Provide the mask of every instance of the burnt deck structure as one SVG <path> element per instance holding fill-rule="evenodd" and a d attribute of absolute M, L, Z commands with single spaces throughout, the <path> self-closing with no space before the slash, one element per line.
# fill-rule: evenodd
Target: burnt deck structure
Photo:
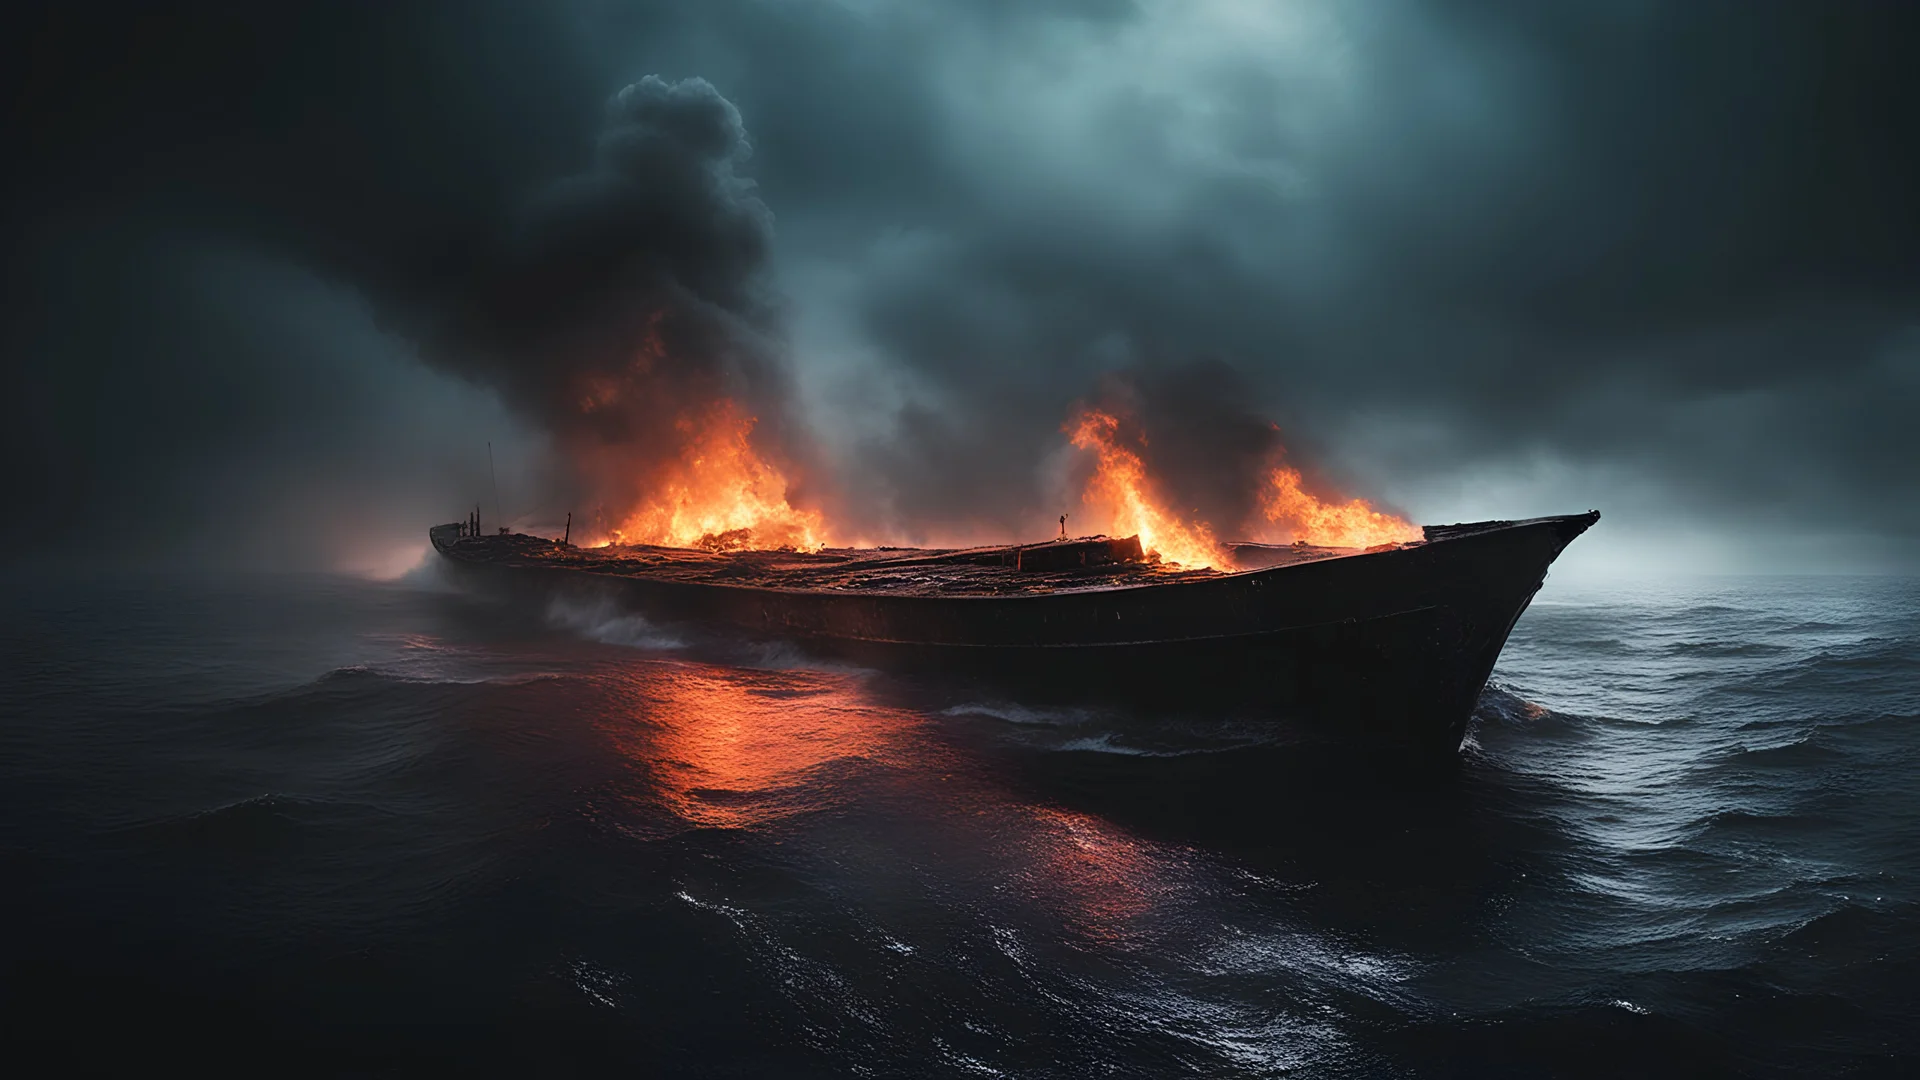
<path fill-rule="evenodd" d="M 1273 717 L 1317 735 L 1389 749 L 1451 754 L 1461 746 L 1473 707 L 1511 630 L 1565 547 L 1599 519 L 1588 514 L 1427 527 L 1423 541 L 1368 550 L 1240 545 L 1233 550 L 1244 571 L 1188 570 L 1144 560 L 1136 538 L 1096 538 L 1009 547 L 944 550 L 876 548 L 794 552 L 716 552 L 644 546 L 584 549 L 528 535 L 465 536 L 459 524 L 434 527 L 430 539 L 457 579 L 520 593 L 598 591 L 651 618 L 742 636 L 789 640 L 817 653 L 887 668 L 939 671 L 994 682 L 1051 699 L 1121 700 L 1141 706 Z"/>

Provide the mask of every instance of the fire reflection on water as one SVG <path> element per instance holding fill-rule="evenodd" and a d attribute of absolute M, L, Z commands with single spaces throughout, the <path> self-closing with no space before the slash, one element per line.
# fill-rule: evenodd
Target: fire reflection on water
<path fill-rule="evenodd" d="M 1152 912 L 1174 889 L 1164 854 L 1095 816 L 1055 807 L 1033 806 L 1023 808 L 1034 829 L 1024 845 L 1029 863 L 1022 877 L 1044 905 L 1051 906 L 1085 937 L 1111 942 L 1133 937 L 1137 919 Z"/>
<path fill-rule="evenodd" d="M 632 710 L 608 716 L 599 725 L 618 753 L 645 773 L 643 801 L 694 827 L 763 831 L 799 816 L 904 794 L 903 812 L 928 818 L 941 838 L 924 850 L 896 850 L 885 856 L 899 865 L 964 858 L 967 849 L 991 854 L 984 871 L 1001 880 L 990 889 L 1045 909 L 1083 938 L 1112 942 L 1136 937 L 1140 921 L 1172 898 L 1185 875 L 1178 852 L 1137 839 L 1100 817 L 1026 798 L 997 779 L 997 772 L 935 732 L 928 714 L 880 700 L 857 673 L 828 670 L 757 670 L 674 662 L 635 665 Z"/>
<path fill-rule="evenodd" d="M 820 809 L 845 797 L 850 787 L 828 774 L 836 770 L 895 764 L 907 756 L 906 738 L 923 723 L 916 715 L 877 704 L 861 694 L 857 676 L 840 672 L 804 670 L 770 671 L 721 668 L 697 664 L 649 664 L 635 703 L 638 716 L 609 718 L 603 729 L 623 756 L 649 766 L 659 797 L 676 817 L 696 827 L 751 828 L 798 813 Z"/>

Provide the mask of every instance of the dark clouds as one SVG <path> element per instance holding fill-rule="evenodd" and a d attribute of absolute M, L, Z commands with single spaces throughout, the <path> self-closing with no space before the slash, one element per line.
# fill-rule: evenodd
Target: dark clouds
<path fill-rule="evenodd" d="M 1373 5 L 1346 9 L 1353 18 L 1247 27 L 1226 16 L 1200 62 L 1156 83 L 1157 49 L 1106 26 L 1052 48 L 1060 67 L 1037 81 L 1053 95 L 1016 121 L 993 109 L 982 125 L 1043 162 L 987 156 L 971 167 L 993 196 L 960 221 L 930 222 L 914 256 L 865 290 L 866 328 L 986 423 L 1012 395 L 1067 396 L 1096 369 L 1199 351 L 1229 358 L 1254 379 L 1252 398 L 1347 476 L 1426 515 L 1553 510 L 1567 501 L 1614 505 L 1620 523 L 1912 535 L 1919 524 L 1901 464 L 1919 451 L 1904 421 L 1915 399 L 1884 362 L 1913 321 L 1916 276 L 1913 131 L 1920 116 L 1899 56 L 1915 38 L 1905 8 L 1741 5 L 1630 10 L 1612 6 Z M 1459 499 L 1460 476 L 1486 476 L 1487 497 Z M 1557 491 L 1510 480 L 1545 464 Z M 1000 439 L 1005 467 L 1039 446 Z M 1102 69 L 1130 59 L 1133 77 L 1106 86 Z M 1235 29 L 1253 37 L 1244 52 L 1223 35 Z M 1201 21 L 1208 6 L 1189 5 L 1178 19 Z M 1049 138 L 1074 142 L 1055 164 Z M 1143 4 L 1140 27 L 1165 31 Z"/>
<path fill-rule="evenodd" d="M 8 409 L 20 419 L 8 429 L 15 524 L 9 535 L 15 550 L 58 547 L 161 563 L 187 557 L 225 567 L 396 569 L 394 560 L 419 542 L 416 521 L 424 506 L 451 514 L 484 498 L 492 505 L 485 442 L 500 446 L 508 495 L 530 490 L 519 464 L 539 457 L 541 444 L 480 389 L 437 376 L 414 360 L 410 348 L 379 328 L 376 313 L 352 287 L 252 247 L 222 247 L 205 237 L 101 225 L 64 228 L 58 250 L 40 253 L 31 299 L 9 327 L 13 340 L 61 350 L 44 364 L 23 365 Z"/>
<path fill-rule="evenodd" d="M 727 369 L 777 372 L 784 335 L 809 421 L 835 462 L 843 511 L 899 535 L 987 523 L 1032 532 L 1054 517 L 1061 420 L 1108 372 L 1164 381 L 1201 356 L 1239 372 L 1232 399 L 1280 422 L 1296 457 L 1322 461 L 1328 479 L 1434 518 L 1602 507 L 1613 533 L 1759 528 L 1831 539 L 1827 553 L 1909 550 L 1920 533 L 1913 430 L 1920 103 L 1905 60 L 1916 40 L 1913 7 L 1887 4 L 1131 3 L 608 3 L 310 6 L 13 15 L 10 108 L 27 154 L 9 200 L 10 363 L 9 458 L 96 463 L 25 478 L 34 513 L 60 500 L 69 521 L 129 483 L 109 460 L 144 433 L 146 468 L 181 475 L 175 432 L 89 387 L 124 379 L 124 346 L 157 316 L 142 291 L 96 284 L 71 259 L 75 234 L 156 239 L 92 241 L 87 266 L 170 259 L 195 247 L 247 250 L 358 295 L 407 355 L 508 388 L 528 416 L 548 408 L 476 340 L 505 341 L 488 317 L 547 334 L 582 297 L 526 297 L 527 309 L 488 307 L 449 337 L 445 314 L 549 257 L 510 244 L 530 205 L 594 161 L 606 97 L 645 75 L 707 78 L 745 118 L 757 191 L 777 219 L 766 268 L 747 228 L 711 282 L 683 259 L 669 275 L 738 342 Z M 151 361 L 194 371 L 201 351 L 181 347 Z M 583 202 L 628 222 L 619 194 Z M 213 427 L 235 449 L 256 438 L 243 426 Z M 789 315 L 757 292 L 770 268 Z M 566 258 L 602 242 L 585 227 Z"/>
<path fill-rule="evenodd" d="M 550 182 L 590 136 L 605 89 L 575 84 L 568 68 L 519 61 L 565 48 L 562 30 L 511 5 L 471 5 L 472 22 L 448 8 L 397 12 L 368 5 L 110 5 L 13 5 L 5 15 L 7 110 L 17 166 L 7 173 L 5 349 L 9 388 L 0 417 L 18 527 L 7 531 L 7 548 L 304 565 L 362 561 L 361 532 L 377 547 L 417 538 L 420 515 L 450 518 L 488 493 L 484 441 L 526 443 L 487 396 L 423 370 L 410 344 L 536 184 Z M 343 547 L 322 534 L 338 527 L 355 534 Z M 491 92 L 512 75 L 517 95 Z"/>

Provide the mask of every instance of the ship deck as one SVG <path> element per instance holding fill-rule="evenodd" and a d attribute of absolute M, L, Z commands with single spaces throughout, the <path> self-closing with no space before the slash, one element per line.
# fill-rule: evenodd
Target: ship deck
<path fill-rule="evenodd" d="M 1092 591 L 1220 578 L 1222 570 L 1189 568 L 1152 561 L 1110 561 L 1084 565 L 1058 565 L 1079 551 L 1101 551 L 1117 543 L 1101 536 L 1031 545 L 944 549 L 887 547 L 826 549 L 816 552 L 778 551 L 715 551 L 643 545 L 616 545 L 584 549 L 525 534 L 460 537 L 454 525 L 435 529 L 434 541 L 451 558 L 490 565 L 560 569 L 617 576 L 755 588 L 906 596 L 1008 596 Z M 1359 554 L 1361 549 L 1299 546 L 1234 545 L 1244 568 L 1265 568 Z"/>

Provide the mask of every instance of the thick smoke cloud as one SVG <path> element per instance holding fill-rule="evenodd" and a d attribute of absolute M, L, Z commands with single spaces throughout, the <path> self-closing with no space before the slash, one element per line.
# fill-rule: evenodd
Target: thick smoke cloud
<path fill-rule="evenodd" d="M 712 1 L 581 3 L 173 8 L 132 22 L 21 8 L 8 38 L 11 108 L 27 165 L 9 177 L 8 459 L 33 462 L 19 484 L 36 537 L 62 542 L 95 507 L 134 492 L 114 440 L 148 445 L 145 468 L 190 488 L 197 452 L 115 394 L 127 349 L 165 314 L 94 266 L 173 266 L 196 250 L 246 250 L 359 299 L 402 358 L 496 388 L 538 426 L 603 439 L 644 429 L 643 414 L 567 415 L 566 379 L 604 373 L 634 342 L 639 311 L 676 311 L 696 394 L 718 384 L 785 401 L 779 339 L 790 339 L 795 408 L 763 407 L 770 444 L 818 447 L 835 518 L 878 540 L 1049 530 L 1072 465 L 1060 427 L 1072 408 L 1127 372 L 1146 411 L 1188 392 L 1233 408 L 1223 432 L 1275 421 L 1291 456 L 1336 489 L 1374 496 L 1426 520 L 1602 508 L 1608 519 L 1573 555 L 1691 536 L 1713 566 L 1778 551 L 1792 567 L 1910 563 L 1920 535 L 1913 412 L 1920 260 L 1920 87 L 1906 74 L 1919 16 L 1911 5 L 1708 2 L 1669 5 L 1155 0 L 1018 3 Z M 732 233 L 700 216 L 656 232 L 605 146 L 607 96 L 657 71 L 665 88 L 702 76 L 744 117 L 758 189 L 692 183 L 646 196 L 741 215 L 762 199 L 780 227 Z M 730 149 L 662 151 L 645 182 L 745 171 Z M 203 348 L 156 354 L 166 385 L 202 385 Z M 1202 450 L 1183 486 L 1231 511 Z M 401 414 L 459 383 L 408 382 Z M 378 439 L 336 433 L 314 443 L 377 454 Z M 244 451 L 253 436 L 215 424 L 222 451 Z"/>
<path fill-rule="evenodd" d="M 510 386 L 514 398 L 559 424 L 576 417 L 583 385 L 599 378 L 623 378 L 652 332 L 693 337 L 686 362 L 702 369 L 685 377 L 724 385 L 733 340 L 763 329 L 771 313 L 758 281 L 771 240 L 771 215 L 733 168 L 750 153 L 738 111 L 702 79 L 672 84 L 652 75 L 620 91 L 607 106 L 607 126 L 599 139 L 597 169 L 562 181 L 539 198 L 495 265 L 480 279 L 443 340 L 449 363 L 465 364 Z M 624 438 L 625 415 L 592 419 L 613 426 L 608 437 Z"/>
<path fill-rule="evenodd" d="M 607 105 L 593 169 L 561 181 L 538 196 L 493 265 L 481 272 L 432 343 L 432 354 L 447 366 L 500 388 L 508 402 L 531 416 L 560 443 L 590 497 L 611 501 L 608 514 L 648 487 L 652 468 L 676 459 L 687 437 L 681 422 L 703 416 L 721 401 L 738 401 L 759 421 L 754 434 L 787 462 L 796 455 L 785 443 L 789 386 L 778 349 L 778 308 L 763 278 L 773 235 L 771 214 L 736 169 L 752 152 L 738 110 L 702 78 L 673 82 L 649 75 L 619 91 Z"/>
<path fill-rule="evenodd" d="M 12 520 L 0 543 L 9 554 L 235 565 L 386 567 L 420 545 L 420 527 L 492 498 L 486 442 L 500 450 L 502 500 L 513 506 L 521 468 L 542 457 L 541 439 L 519 427 L 493 394 L 423 365 L 417 344 L 527 196 L 575 162 L 609 88 L 527 59 L 565 49 L 563 30 L 513 4 L 473 4 L 452 10 L 344 5 L 108 7 L 13 5 L 0 43 L 15 167 L 6 172 L 4 321 L 0 321 L 8 393 L 0 394 L 0 432 Z M 461 58 L 436 67 L 429 41 Z"/>

